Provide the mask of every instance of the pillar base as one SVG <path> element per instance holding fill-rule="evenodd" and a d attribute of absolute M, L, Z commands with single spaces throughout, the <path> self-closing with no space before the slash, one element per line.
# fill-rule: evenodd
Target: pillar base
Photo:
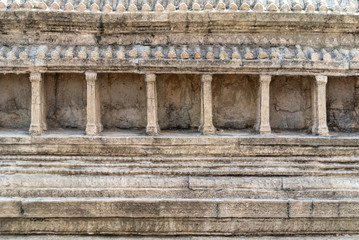
<path fill-rule="evenodd" d="M 86 127 L 86 135 L 93 136 L 94 136 L 98 135 L 99 131 L 98 125 L 94 124 L 87 124 Z"/>
<path fill-rule="evenodd" d="M 312 134 L 313 135 L 317 135 L 317 127 L 312 126 L 308 129 L 308 133 Z"/>
<path fill-rule="evenodd" d="M 160 132 L 158 127 L 156 126 L 147 126 L 146 129 L 146 134 L 149 135 L 153 135 L 151 136 L 155 135 L 158 135 L 159 133 Z"/>
<path fill-rule="evenodd" d="M 259 134 L 271 134 L 271 128 L 268 126 L 260 126 L 258 129 Z"/>
<path fill-rule="evenodd" d="M 103 130 L 103 126 L 100 122 L 98 125 L 97 123 L 98 132 L 102 132 Z"/>
<path fill-rule="evenodd" d="M 313 126 L 311 126 L 307 129 L 306 133 L 309 134 L 313 134 L 314 130 L 313 132 Z"/>
<path fill-rule="evenodd" d="M 316 135 L 323 136 L 329 135 L 329 131 L 327 127 L 319 127 L 316 132 Z"/>
<path fill-rule="evenodd" d="M 198 131 L 201 132 L 203 131 L 203 126 L 202 125 L 198 127 Z"/>
<path fill-rule="evenodd" d="M 31 135 L 41 135 L 43 133 L 43 129 L 41 125 L 32 125 L 34 124 L 30 125 L 29 132 Z"/>
<path fill-rule="evenodd" d="M 212 125 L 208 126 L 205 126 L 203 127 L 201 133 L 202 131 L 202 135 L 212 135 L 216 134 L 216 128 Z"/>
<path fill-rule="evenodd" d="M 261 130 L 257 132 L 260 132 L 258 133 L 262 135 L 271 134 L 271 130 Z"/>

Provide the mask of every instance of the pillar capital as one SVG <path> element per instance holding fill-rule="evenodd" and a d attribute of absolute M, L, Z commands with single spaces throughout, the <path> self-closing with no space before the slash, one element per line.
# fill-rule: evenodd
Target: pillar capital
<path fill-rule="evenodd" d="M 160 131 L 160 129 L 158 123 L 158 110 L 157 95 L 156 78 L 156 74 L 150 73 L 145 75 L 146 88 L 147 106 L 147 120 L 146 133 L 149 135 L 158 135 Z"/>
<path fill-rule="evenodd" d="M 96 72 L 92 72 L 88 71 L 90 72 L 85 72 L 86 81 L 95 82 L 97 79 L 97 74 Z"/>
<path fill-rule="evenodd" d="M 205 74 L 201 76 L 201 81 L 204 82 L 212 82 L 213 76 L 214 75 L 209 74 Z"/>
<path fill-rule="evenodd" d="M 318 75 L 314 78 L 316 79 L 316 84 L 320 85 L 322 84 L 326 84 L 327 82 L 328 77 L 323 75 Z"/>
<path fill-rule="evenodd" d="M 314 83 L 312 87 L 315 89 L 312 92 L 312 106 L 313 110 L 312 117 L 312 133 L 318 135 L 328 135 L 329 133 L 327 125 L 326 100 L 326 86 L 328 78 L 327 76 L 319 75 L 315 77 L 315 85 Z"/>
<path fill-rule="evenodd" d="M 31 72 L 29 78 L 31 82 L 31 122 L 29 131 L 31 135 L 41 135 L 43 131 L 47 129 L 46 122 L 45 98 L 45 95 L 44 90 L 45 92 L 44 83 L 41 73 L 37 72 Z"/>
<path fill-rule="evenodd" d="M 100 100 L 99 85 L 97 79 L 97 74 L 98 73 L 89 71 L 90 72 L 85 72 L 85 75 L 87 83 L 87 117 L 86 134 L 91 136 L 95 136 L 96 135 L 100 132 L 102 131 L 101 117 L 100 108 Z"/>
<path fill-rule="evenodd" d="M 213 124 L 213 119 L 212 121 L 213 116 L 212 109 L 213 108 L 212 103 L 212 86 L 211 84 L 213 76 L 209 74 L 205 74 L 201 76 L 201 124 L 199 128 L 203 135 L 211 135 L 216 133 L 216 130 Z"/>
<path fill-rule="evenodd" d="M 269 108 L 270 94 L 270 89 L 271 75 L 260 75 L 259 77 L 259 81 L 260 85 L 258 90 L 257 103 L 256 123 L 254 127 L 254 129 L 260 133 L 261 134 L 269 134 L 271 133 L 270 120 L 270 115 L 269 117 L 270 112 Z"/>
<path fill-rule="evenodd" d="M 149 74 L 145 74 L 145 82 L 155 82 L 156 80 L 156 74 L 152 73 L 147 73 Z"/>
<path fill-rule="evenodd" d="M 271 81 L 271 75 L 260 75 L 259 81 L 262 83 L 270 83 Z"/>
<path fill-rule="evenodd" d="M 30 78 L 29 78 L 31 82 L 38 82 L 42 81 L 42 74 L 38 72 L 31 72 L 30 74 Z"/>

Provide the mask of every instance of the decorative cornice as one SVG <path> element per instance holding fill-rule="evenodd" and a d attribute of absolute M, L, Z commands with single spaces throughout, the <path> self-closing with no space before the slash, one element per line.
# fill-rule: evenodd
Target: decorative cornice
<path fill-rule="evenodd" d="M 42 78 L 41 73 L 37 72 L 31 72 L 30 75 L 29 79 L 31 80 L 29 81 L 36 83 L 34 82 L 38 82 L 42 81 Z"/>
<path fill-rule="evenodd" d="M 37 61 L 68 60 L 90 60 L 92 61 L 118 59 L 167 59 L 190 60 L 210 60 L 249 61 L 253 60 L 264 61 L 268 60 L 272 61 L 287 60 L 305 60 L 310 61 L 346 63 L 359 61 L 359 48 L 355 48 L 347 49 L 348 48 L 338 49 L 330 48 L 314 49 L 309 46 L 298 46 L 252 47 L 245 46 L 239 44 L 226 46 L 212 45 L 180 45 L 158 46 L 137 45 L 123 46 L 119 45 L 115 46 L 52 46 L 43 45 L 23 46 L 16 46 L 10 47 L 4 46 L 0 46 L 0 61 L 9 62 L 17 60 L 21 60 L 25 62 Z"/>
<path fill-rule="evenodd" d="M 269 84 L 271 81 L 271 76 L 269 75 L 260 75 L 260 78 L 259 79 L 261 83 Z"/>
<path fill-rule="evenodd" d="M 241 44 L 228 46 L 210 45 L 191 45 L 149 46 L 139 45 L 119 46 L 49 46 L 26 46 L 0 47 L 0 71 L 4 72 L 13 71 L 31 71 L 35 68 L 39 71 L 64 72 L 68 71 L 73 72 L 95 71 L 104 72 L 118 71 L 135 72 L 163 72 L 170 71 L 190 72 L 194 71 L 208 73 L 215 72 L 222 73 L 231 72 L 235 73 L 245 69 L 251 72 L 262 73 L 266 71 L 303 72 L 307 71 L 316 75 L 320 72 L 328 71 L 334 73 L 359 75 L 359 48 L 338 48 L 316 49 L 309 46 L 301 46 L 251 47 Z"/>
<path fill-rule="evenodd" d="M 88 84 L 96 85 L 95 84 L 96 79 L 97 81 L 97 73 L 95 72 L 85 72 L 86 82 L 87 80 Z"/>
<path fill-rule="evenodd" d="M 213 76 L 208 74 L 205 74 L 201 76 L 201 81 L 204 83 L 208 83 L 212 82 Z"/>
<path fill-rule="evenodd" d="M 358 5 L 355 0 L 341 1 L 341 4 L 337 1 L 319 0 L 308 0 L 300 1 L 296 0 L 290 1 L 284 0 L 279 2 L 272 0 L 267 1 L 261 0 L 248 1 L 228 0 L 221 0 L 216 3 L 211 1 L 203 0 L 196 0 L 189 4 L 185 1 L 176 2 L 172 0 L 167 2 L 154 0 L 134 1 L 128 0 L 100 1 L 96 1 L 83 0 L 76 2 L 72 0 L 57 0 L 51 1 L 25 0 L 24 2 L 16 1 L 0 0 L 0 10 L 11 11 L 23 10 L 28 11 L 36 10 L 43 11 L 68 11 L 89 12 L 114 13 L 137 12 L 142 12 L 146 13 L 151 12 L 195 11 L 193 12 L 204 11 L 242 11 L 273 12 L 317 12 L 325 14 L 355 14 L 358 10 Z"/>
<path fill-rule="evenodd" d="M 327 76 L 319 75 L 317 76 L 316 77 L 316 84 L 319 85 L 325 85 L 327 83 L 328 79 L 328 78 Z"/>
<path fill-rule="evenodd" d="M 156 75 L 152 73 L 148 73 L 150 74 L 146 74 L 145 77 L 145 81 L 148 82 L 155 82 L 156 80 Z"/>
<path fill-rule="evenodd" d="M 334 14 L 336 13 L 325 14 L 318 12 L 309 13 L 299 12 L 268 12 L 246 11 L 195 11 L 155 12 L 132 12 L 104 14 L 99 12 L 94 13 L 90 12 L 62 11 L 43 11 L 37 10 L 33 11 L 19 10 L 14 11 L 0 11 L 0 25 L 3 32 L 12 32 L 16 30 L 29 32 L 49 32 L 53 33 L 58 32 L 81 32 L 101 34 L 136 33 L 150 33 L 191 32 L 195 33 L 222 32 L 228 33 L 241 32 L 266 32 L 270 31 L 284 33 L 302 32 L 315 33 L 326 33 L 335 32 L 356 33 L 359 26 L 359 21 L 358 14 Z"/>

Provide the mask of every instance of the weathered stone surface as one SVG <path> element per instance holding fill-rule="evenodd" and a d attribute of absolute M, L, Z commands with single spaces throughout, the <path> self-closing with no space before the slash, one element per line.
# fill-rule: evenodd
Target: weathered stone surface
<path fill-rule="evenodd" d="M 268 219 L 264 222 L 263 219 L 245 219 L 227 218 L 223 219 L 213 218 L 191 218 L 187 219 L 179 218 L 105 218 L 98 219 L 90 218 L 73 218 L 69 219 L 63 218 L 51 218 L 47 219 L 39 218 L 2 218 L 0 221 L 2 228 L 2 233 L 26 233 L 30 231 L 34 234 L 45 234 L 57 232 L 61 232 L 61 234 L 82 233 L 94 233 L 124 235 L 144 235 L 156 232 L 159 235 L 177 235 L 180 233 L 188 235 L 222 235 L 233 236 L 233 234 L 244 235 L 258 234 L 259 231 L 264 235 L 275 235 L 284 234 L 297 235 L 306 233 L 315 234 L 356 234 L 359 224 L 357 218 L 347 218 L 329 219 L 317 218 L 311 219 L 309 224 L 307 218 L 289 219 Z M 95 226 L 98 231 L 93 231 Z"/>
<path fill-rule="evenodd" d="M 297 239 L 306 240 L 356 240 L 358 237 L 358 235 L 346 235 L 340 236 L 326 235 L 324 236 L 297 236 L 285 237 L 277 236 L 273 237 L 269 236 L 255 237 L 229 237 L 231 236 L 223 237 L 214 237 L 216 236 L 208 237 L 195 237 L 191 236 L 181 237 L 180 236 L 174 237 L 166 237 L 166 239 L 173 240 L 234 240 L 272 240 L 276 239 L 285 240 L 299 240 Z M 121 237 L 115 236 L 117 237 L 105 236 L 104 237 L 98 236 L 79 236 L 73 235 L 61 236 L 57 235 L 47 236 L 16 236 L 13 235 L 9 236 L 0 236 L 0 240 L 13 240 L 11 239 L 20 240 L 64 240 L 62 239 L 71 240 L 105 240 L 110 239 L 108 240 L 119 239 L 119 240 L 126 239 L 133 239 L 156 240 L 160 240 L 164 238 L 160 237 L 145 237 L 131 236 Z"/>
<path fill-rule="evenodd" d="M 157 79 L 158 81 L 157 85 L 158 91 L 158 108 L 159 124 L 161 129 L 198 129 L 200 122 L 200 80 L 199 75 L 159 75 Z"/>
<path fill-rule="evenodd" d="M 285 12 L 292 11 L 297 12 L 304 11 L 310 13 L 316 12 L 325 13 L 332 11 L 338 14 L 353 14 L 357 12 L 357 4 L 353 1 L 342 3 L 335 1 L 330 2 L 318 0 L 307 0 L 300 2 L 294 1 L 291 5 L 286 2 L 277 3 L 274 1 L 265 2 L 260 0 L 255 0 L 250 6 L 248 1 L 238 5 L 227 0 L 212 4 L 202 0 L 197 1 L 192 4 L 181 2 L 174 5 L 172 2 L 168 3 L 162 3 L 154 1 L 136 2 L 126 1 L 125 1 L 114 1 L 113 5 L 118 7 L 113 8 L 108 1 L 100 3 L 93 3 L 89 6 L 80 3 L 76 8 L 77 11 L 84 11 L 88 9 L 92 12 L 101 12 L 106 13 L 114 11 L 120 13 L 127 11 L 132 12 L 140 11 L 145 12 L 155 11 L 156 12 L 171 11 L 175 11 L 177 7 L 179 11 L 188 11 L 215 10 L 220 11 L 229 10 L 233 11 L 244 10 L 251 10 L 261 12 L 265 11 L 274 12 L 281 11 Z M 74 10 L 73 6 L 65 6 L 66 1 L 61 1 L 59 0 L 54 2 L 49 7 L 45 2 L 41 2 L 36 4 L 29 2 L 23 6 L 16 2 L 9 4 L 5 1 L 1 2 L 1 9 L 6 11 L 8 6 L 9 7 L 8 11 L 24 8 L 28 11 L 32 9 L 46 9 L 48 6 L 50 11 L 56 11 L 63 10 L 65 11 Z"/>
<path fill-rule="evenodd" d="M 308 78 L 296 77 L 276 77 L 272 80 L 270 92 L 271 100 L 270 114 L 271 120 L 271 127 L 274 129 L 306 129 L 310 126 L 311 118 L 310 90 L 311 82 L 309 81 L 315 81 L 309 77 Z"/>
<path fill-rule="evenodd" d="M 356 36 L 359 26 L 357 1 L 326 1 L 322 0 L 288 1 L 261 0 L 236 2 L 225 0 L 217 2 L 195 1 L 97 1 L 0 1 L 0 107 L 0 234 L 69 234 L 187 236 L 204 235 L 208 236 L 271 235 L 354 234 L 359 232 L 358 209 L 359 146 L 357 129 L 357 80 L 359 65 L 359 43 Z"/>
<path fill-rule="evenodd" d="M 0 208 L 1 216 L 4 217 L 19 217 L 21 214 L 22 209 L 21 208 L 21 202 L 19 201 L 14 200 L 10 198 L 2 197 L 0 197 Z"/>
<path fill-rule="evenodd" d="M 269 178 L 247 177 L 219 177 L 215 178 L 205 177 L 189 177 L 189 187 L 192 189 L 219 189 L 232 188 L 255 189 L 266 189 L 279 190 L 282 188 L 283 182 L 282 178 Z"/>
<path fill-rule="evenodd" d="M 30 124 L 30 118 L 31 110 L 30 112 L 31 100 L 31 91 L 30 82 L 27 75 L 4 74 L 0 74 L 0 127 L 7 128 L 28 128 Z"/>
<path fill-rule="evenodd" d="M 105 128 L 144 128 L 146 124 L 145 111 L 145 88 L 142 75 L 128 74 L 100 74 L 98 78 L 101 85 L 101 91 L 102 121 Z M 214 125 L 218 128 L 229 128 L 236 129 L 253 127 L 255 116 L 256 93 L 257 79 L 251 76 L 235 77 L 231 75 L 216 75 L 213 83 Z M 47 118 L 49 128 L 75 128 L 84 129 L 86 122 L 86 110 L 85 84 L 80 74 L 45 74 Z M 162 129 L 177 128 L 198 128 L 200 113 L 199 114 L 200 97 L 199 86 L 200 82 L 197 77 L 180 79 L 176 80 L 180 75 L 160 75 L 158 88 L 159 94 L 159 121 Z M 307 129 L 311 123 L 310 82 L 314 80 L 310 77 L 299 79 L 295 77 L 276 77 L 271 84 L 271 126 L 275 129 Z M 328 124 L 331 130 L 342 131 L 353 131 L 357 129 L 356 106 L 355 78 L 329 78 L 328 85 L 327 101 L 328 107 Z M 19 108 L 9 108 L 8 101 L 4 98 L 2 127 L 29 127 L 29 110 L 26 106 Z M 23 99 L 19 96 L 13 99 L 14 104 L 26 104 Z M 29 85 L 26 75 L 17 75 L 22 78 L 25 85 Z M 3 84 L 12 75 L 4 75 Z M 23 116 L 12 120 L 8 121 L 10 116 Z M 174 95 L 173 87 L 180 90 Z M 26 91 L 27 98 L 31 92 Z M 3 97 L 8 95 L 10 91 L 6 92 Z M 12 112 L 6 114 L 7 109 Z"/>
<path fill-rule="evenodd" d="M 82 132 L 70 132 L 70 134 L 62 134 L 58 132 L 54 132 L 45 136 L 33 138 L 24 133 L 11 131 L 10 134 L 16 134 L 11 136 L 7 135 L 0 139 L 0 147 L 2 154 L 16 155 L 17 154 L 68 155 L 66 156 L 80 155 L 89 156 L 93 155 L 100 156 L 159 156 L 163 155 L 172 156 L 217 156 L 270 156 L 274 157 L 285 156 L 315 156 L 328 157 L 339 156 L 352 157 L 358 155 L 358 143 L 355 136 L 338 136 L 334 138 L 330 136 L 318 138 L 305 135 L 295 137 L 289 134 L 287 137 L 276 137 L 276 135 L 261 137 L 253 135 L 244 134 L 242 135 L 226 133 L 215 137 L 200 137 L 199 133 L 180 133 L 176 134 L 177 137 L 170 137 L 165 135 L 156 137 L 147 137 L 142 133 L 133 135 L 129 134 L 114 137 L 113 133 L 109 132 L 105 133 L 101 136 L 94 138 L 85 137 Z M 311 168 L 301 172 L 309 171 L 308 175 L 321 171 Z M 265 169 L 256 169 L 256 171 L 266 175 Z M 337 159 L 333 158 L 327 162 L 335 164 Z M 351 163 L 352 159 L 349 158 L 344 162 Z M 348 167 L 348 172 L 356 168 Z M 239 168 L 231 170 L 238 171 L 243 170 Z M 337 165 L 340 169 L 342 165 Z M 299 171 L 301 166 L 297 166 Z M 329 167 L 328 172 L 332 171 Z"/>
<path fill-rule="evenodd" d="M 218 128 L 229 128 L 233 129 L 250 128 L 254 127 L 255 120 L 256 102 L 258 83 L 258 76 L 234 75 L 215 75 L 213 81 L 213 117 L 214 125 Z"/>
<path fill-rule="evenodd" d="M 358 113 L 357 109 L 358 101 L 358 96 L 356 84 L 357 79 L 356 77 L 344 78 L 336 78 L 332 77 L 334 78 L 329 78 L 328 85 L 327 101 L 328 115 L 328 126 L 331 130 L 338 131 L 354 131 L 359 128 L 358 119 Z"/>
<path fill-rule="evenodd" d="M 99 74 L 100 91 L 102 120 L 105 129 L 122 128 L 120 129 L 137 128 L 146 128 L 146 99 L 145 84 L 143 75 L 131 74 Z"/>
<path fill-rule="evenodd" d="M 44 81 L 46 90 L 47 120 L 49 128 L 72 128 L 85 129 L 86 123 L 86 83 L 84 74 L 45 74 Z"/>
<path fill-rule="evenodd" d="M 260 232 L 265 235 L 302 234 L 354 233 L 358 230 L 356 212 L 359 199 L 355 164 L 358 157 L 344 154 L 353 154 L 353 150 L 348 151 L 349 146 L 356 148 L 356 137 L 312 137 L 305 135 L 301 137 L 247 136 L 187 137 L 178 133 L 176 138 L 163 136 L 153 137 L 137 136 L 120 138 L 111 136 L 93 137 L 82 136 L 64 137 L 40 137 L 2 138 L 2 147 L 7 146 L 12 148 L 18 144 L 45 144 L 63 143 L 56 148 L 66 154 L 69 147 L 63 147 L 65 143 L 82 148 L 83 153 L 94 153 L 94 144 L 123 145 L 121 152 L 126 156 L 80 156 L 1 155 L 0 196 L 7 196 L 6 203 L 2 205 L 5 209 L 0 215 L 0 233 L 5 234 L 41 233 L 82 234 L 88 233 L 126 235 L 130 234 L 183 235 L 252 235 Z M 285 146 L 307 154 L 310 146 L 318 156 L 298 156 L 286 157 L 282 156 Z M 145 146 L 147 156 L 127 157 L 123 149 L 136 147 L 141 148 Z M 241 146 L 248 146 L 248 152 L 241 150 L 242 157 L 226 156 L 228 149 L 219 146 L 232 146 L 236 149 Z M 192 144 L 191 156 L 175 156 L 185 148 Z M 277 144 L 281 150 L 275 155 L 268 157 L 273 153 L 273 143 Z M 336 145 L 337 157 L 327 152 Z M 247 155 L 251 153 L 258 153 L 260 148 L 264 157 Z M 162 153 L 158 155 L 159 148 L 166 149 Z M 193 151 L 197 148 L 203 148 L 203 151 Z M 87 144 L 93 147 L 83 149 Z M 338 177 L 345 172 L 346 177 Z M 257 150 L 252 150 L 256 144 Z M 312 171 L 315 165 L 317 171 Z M 167 148 L 174 145 L 172 150 Z M 322 157 L 326 153 L 329 157 Z M 247 177 L 253 173 L 254 177 Z M 307 174 L 312 176 L 302 177 Z"/>
<path fill-rule="evenodd" d="M 176 177 L 170 176 L 166 177 L 164 176 L 160 177 L 152 176 L 92 176 L 88 177 L 71 175 L 67 176 L 53 175 L 28 175 L 12 175 L 0 176 L 1 182 L 1 186 L 5 188 L 30 188 L 28 189 L 37 188 L 83 188 L 87 189 L 92 188 L 96 189 L 107 188 L 125 188 L 136 189 L 140 188 L 145 189 L 151 189 L 158 188 L 162 189 L 169 188 L 186 188 L 188 185 L 187 177 Z"/>
<path fill-rule="evenodd" d="M 224 203 L 218 203 L 218 216 L 222 218 L 229 218 L 233 217 L 242 218 L 287 218 L 288 216 L 287 212 L 288 204 L 286 201 L 276 200 L 269 201 L 263 200 L 256 201 L 241 201 L 235 202 L 235 201 Z"/>

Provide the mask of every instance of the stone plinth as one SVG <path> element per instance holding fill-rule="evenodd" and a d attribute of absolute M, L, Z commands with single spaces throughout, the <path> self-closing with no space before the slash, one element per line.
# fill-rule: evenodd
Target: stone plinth
<path fill-rule="evenodd" d="M 240 236 L 338 235 L 359 233 L 359 117 L 359 79 L 358 5 L 356 0 L 339 1 L 313 0 L 293 1 L 255 0 L 185 1 L 77 0 L 44 0 L 0 0 L 0 234 L 18 235 L 37 234 L 145 236 L 182 237 L 192 239 L 196 236 Z"/>

